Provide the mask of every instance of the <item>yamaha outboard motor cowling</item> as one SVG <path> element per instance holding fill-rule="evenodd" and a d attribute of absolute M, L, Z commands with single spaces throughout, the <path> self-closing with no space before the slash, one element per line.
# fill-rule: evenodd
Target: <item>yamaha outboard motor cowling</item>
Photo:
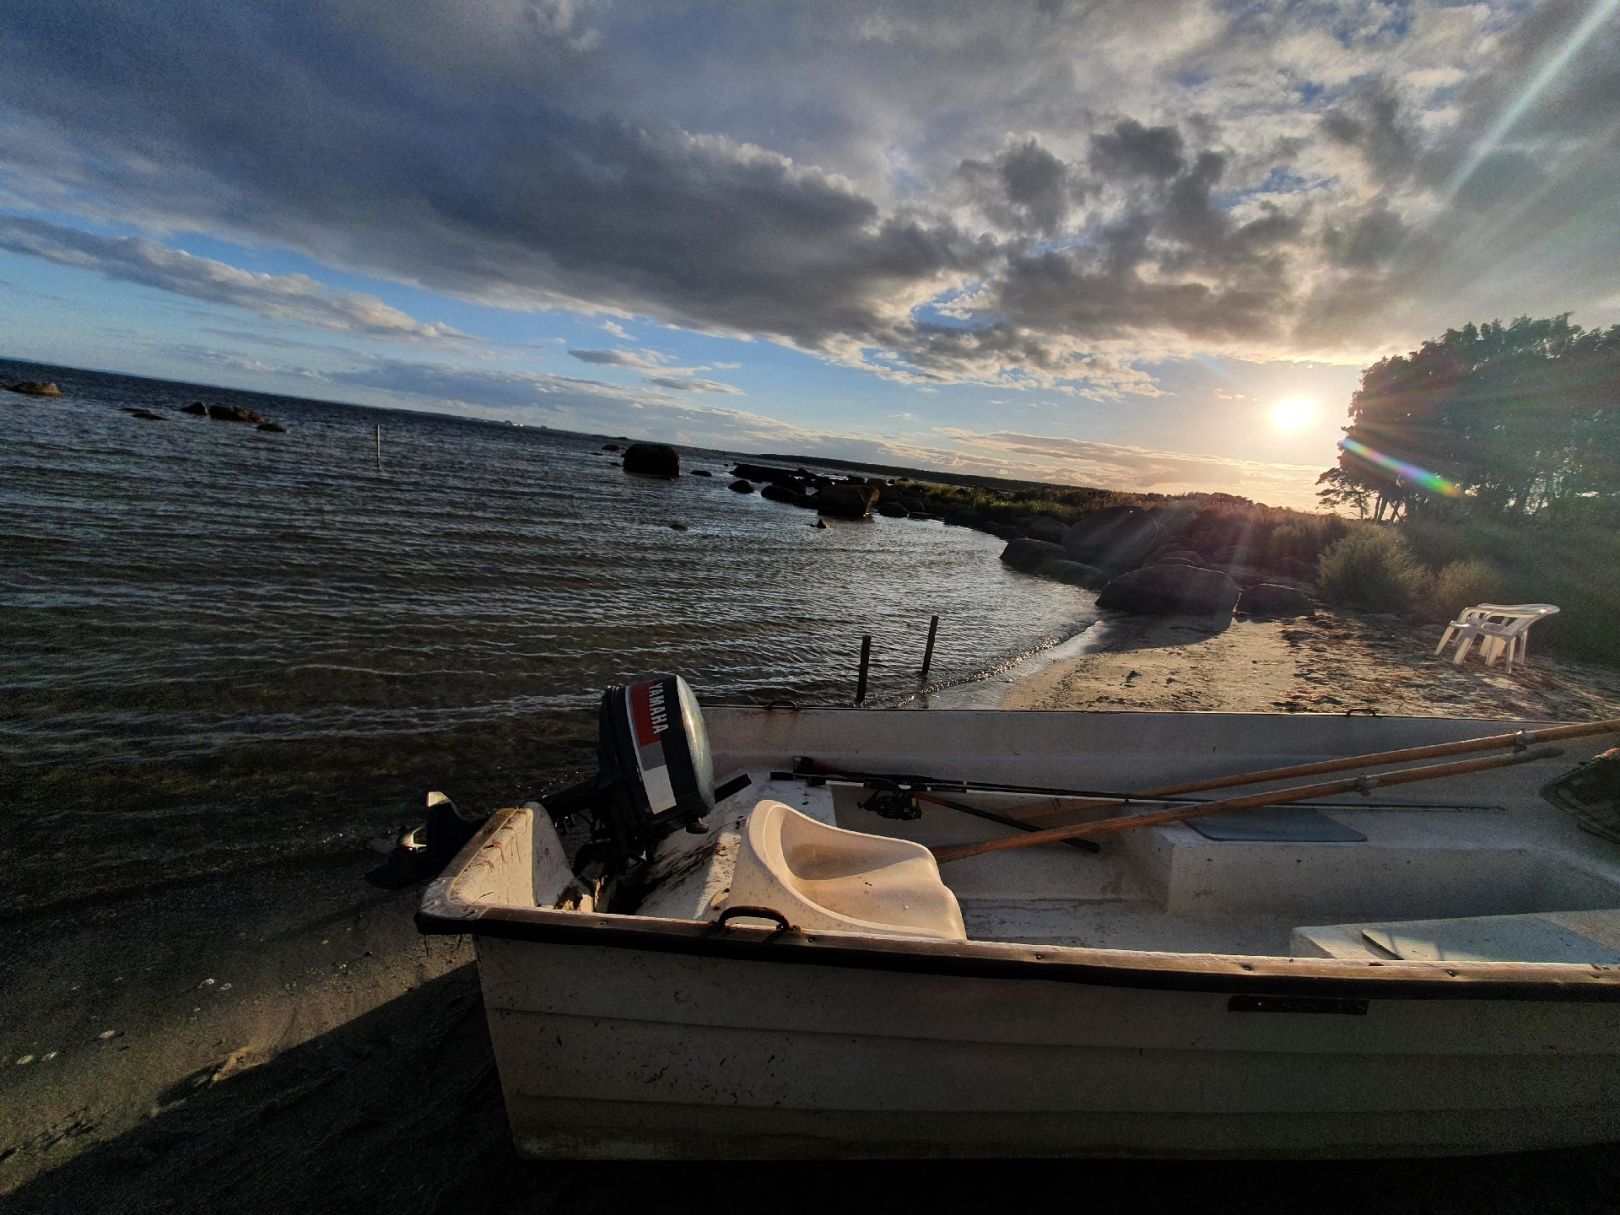
<path fill-rule="evenodd" d="M 603 695 L 599 716 L 598 773 L 593 779 L 545 800 L 546 809 L 556 818 L 582 813 L 594 819 L 593 848 L 618 869 L 677 827 L 701 831 L 701 820 L 715 805 L 713 762 L 699 707 L 690 686 L 678 675 L 665 675 L 651 680 L 609 688 Z"/>

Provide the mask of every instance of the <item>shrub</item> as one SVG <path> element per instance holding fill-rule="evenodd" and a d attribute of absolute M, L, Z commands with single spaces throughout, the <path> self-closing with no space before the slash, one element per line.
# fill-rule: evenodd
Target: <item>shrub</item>
<path fill-rule="evenodd" d="M 1480 546 L 1472 542 L 1463 527 L 1456 523 L 1434 518 L 1419 517 L 1405 521 L 1400 526 L 1400 534 L 1419 561 L 1432 569 L 1438 569 L 1466 559 L 1479 551 Z"/>
<path fill-rule="evenodd" d="M 1427 576 L 1403 540 L 1394 531 L 1374 525 L 1365 525 L 1353 529 L 1324 552 L 1319 562 L 1318 583 L 1324 598 L 1330 603 L 1372 611 L 1397 612 L 1406 610 L 1426 587 Z"/>
<path fill-rule="evenodd" d="M 1266 555 L 1271 559 L 1290 558 L 1307 562 L 1315 562 L 1326 547 L 1343 537 L 1347 530 L 1345 522 L 1335 516 L 1297 516 L 1280 522 L 1269 535 L 1265 548 Z"/>
<path fill-rule="evenodd" d="M 1450 621 L 1466 608 L 1482 602 L 1502 602 L 1506 596 L 1506 581 L 1500 571 L 1483 560 L 1466 559 L 1449 563 L 1438 571 L 1425 589 L 1420 600 L 1420 609 L 1427 618 L 1437 621 Z"/>

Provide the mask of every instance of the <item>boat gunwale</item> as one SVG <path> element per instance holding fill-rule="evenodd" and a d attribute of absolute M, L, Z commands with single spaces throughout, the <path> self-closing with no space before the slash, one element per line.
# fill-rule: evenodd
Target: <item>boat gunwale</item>
<path fill-rule="evenodd" d="M 1449 999 L 1620 1002 L 1620 967 L 1593 963 L 1421 962 L 1133 951 L 1074 946 L 853 936 L 846 934 L 536 907 L 475 906 L 452 893 L 452 884 L 522 807 L 497 809 L 440 876 L 427 887 L 415 920 L 423 935 L 470 935 L 522 941 L 633 949 L 711 957 L 944 976 L 1079 983 L 1085 985 L 1237 995 L 1283 995 L 1340 1000 L 1391 999 Z"/>

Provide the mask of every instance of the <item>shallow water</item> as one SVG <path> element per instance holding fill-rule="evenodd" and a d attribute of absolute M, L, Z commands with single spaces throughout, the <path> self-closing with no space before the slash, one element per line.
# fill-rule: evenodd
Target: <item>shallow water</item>
<path fill-rule="evenodd" d="M 711 701 L 788 691 L 801 703 L 850 701 L 861 633 L 874 635 L 871 703 L 912 695 L 929 615 L 942 616 L 933 682 L 969 681 L 1072 635 L 1095 616 L 1089 592 L 1012 573 L 996 560 L 1001 541 L 959 528 L 885 518 L 814 529 L 814 514 L 727 490 L 728 456 L 688 451 L 683 466 L 717 474 L 666 481 L 625 475 L 598 438 L 397 411 L 383 411 L 2 362 L 0 378 L 56 379 L 67 395 L 51 401 L 0 393 L 0 786 L 4 860 L 24 900 L 47 889 L 52 861 L 65 861 L 75 891 L 245 863 L 270 852 L 339 846 L 411 816 L 429 787 L 482 806 L 533 796 L 589 763 L 600 688 L 647 672 L 678 671 Z M 185 415 L 177 406 L 196 399 L 245 404 L 288 426 L 287 435 Z M 169 420 L 141 421 L 120 410 L 151 406 Z M 383 425 L 380 469 L 372 436 Z"/>

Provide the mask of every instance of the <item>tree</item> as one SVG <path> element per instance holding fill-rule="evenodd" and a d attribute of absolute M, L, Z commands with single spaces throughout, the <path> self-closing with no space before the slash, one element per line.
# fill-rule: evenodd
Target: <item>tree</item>
<path fill-rule="evenodd" d="M 1365 485 L 1356 480 L 1342 467 L 1334 467 L 1323 472 L 1317 479 L 1317 485 L 1325 487 L 1318 490 L 1316 496 L 1324 508 L 1336 512 L 1345 507 L 1354 507 L 1360 520 L 1367 517 L 1372 491 Z"/>
<path fill-rule="evenodd" d="M 1319 478 L 1323 503 L 1369 509 L 1375 519 L 1432 510 L 1443 498 L 1464 496 L 1474 509 L 1501 516 L 1530 517 L 1544 511 L 1614 506 L 1620 499 L 1620 326 L 1586 332 L 1566 316 L 1464 325 L 1406 355 L 1389 357 L 1366 369 L 1352 401 L 1338 468 Z"/>

